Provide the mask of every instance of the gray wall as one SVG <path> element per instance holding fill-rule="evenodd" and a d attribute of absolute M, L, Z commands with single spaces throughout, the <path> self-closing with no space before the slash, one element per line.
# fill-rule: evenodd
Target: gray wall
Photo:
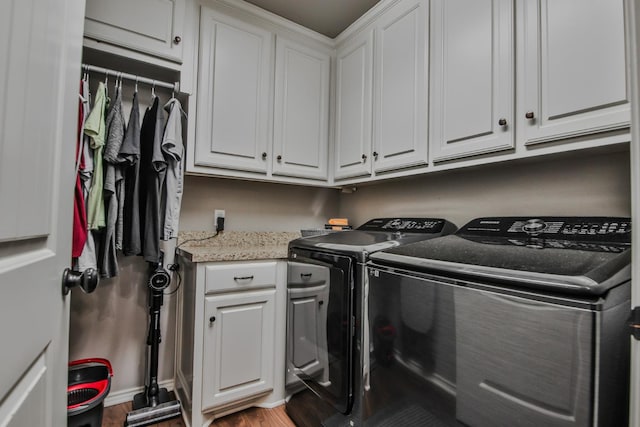
<path fill-rule="evenodd" d="M 147 266 L 139 257 L 119 257 L 121 271 L 118 277 L 102 281 L 95 292 L 87 295 L 75 290 L 72 292 L 70 326 L 70 361 L 85 357 L 105 357 L 113 363 L 114 373 L 111 394 L 139 387 L 144 384 L 147 319 L 147 290 L 146 286 Z M 339 192 L 334 189 L 327 189 L 275 184 L 186 176 L 180 224 L 180 230 L 213 230 L 213 209 L 226 209 L 226 230 L 243 231 L 297 231 L 303 228 L 323 226 L 327 218 L 338 215 Z M 162 312 L 162 338 L 159 375 L 160 381 L 172 379 L 175 341 L 175 296 L 166 297 Z"/>
<path fill-rule="evenodd" d="M 446 218 L 460 227 L 473 218 L 483 216 L 593 215 L 630 216 L 630 170 L 628 150 L 622 145 L 617 152 L 598 150 L 587 152 L 574 152 L 532 160 L 508 162 L 449 171 L 374 185 L 358 187 L 354 193 L 342 195 L 340 215 L 349 218 L 352 223 L 358 225 L 375 216 L 429 216 Z"/>
<path fill-rule="evenodd" d="M 624 146 L 619 151 L 597 151 L 564 154 L 530 161 L 520 161 L 455 170 L 376 184 L 359 186 L 353 194 L 340 193 L 336 190 L 199 177 L 186 177 L 180 230 L 213 230 L 213 209 L 226 209 L 226 230 L 258 231 L 294 231 L 305 228 L 322 226 L 328 217 L 347 216 L 352 224 L 358 225 L 373 217 L 409 215 L 437 216 L 449 219 L 460 226 L 474 217 L 488 215 L 630 215 L 630 199 L 629 155 Z M 92 356 L 109 358 L 114 365 L 112 393 L 141 386 L 144 382 L 145 341 L 147 325 L 146 290 L 146 265 L 137 258 L 123 258 L 121 262 L 122 273 L 119 278 L 103 281 L 95 294 L 87 295 L 73 291 L 70 336 L 70 359 Z M 172 379 L 173 373 L 175 299 L 166 298 L 162 321 L 163 339 L 161 357 L 160 380 Z"/>

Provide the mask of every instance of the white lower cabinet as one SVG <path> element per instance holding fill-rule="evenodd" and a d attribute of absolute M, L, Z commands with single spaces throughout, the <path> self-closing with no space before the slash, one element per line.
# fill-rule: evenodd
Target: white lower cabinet
<path fill-rule="evenodd" d="M 190 426 L 208 426 L 213 419 L 253 406 L 274 407 L 284 403 L 286 304 L 286 261 L 218 262 L 193 263 L 181 258 L 180 264 L 183 268 L 184 283 L 179 292 L 177 317 L 175 390 L 182 405 L 184 417 Z"/>
<path fill-rule="evenodd" d="M 275 331 L 274 322 L 275 289 L 205 297 L 204 353 L 203 368 L 203 390 L 202 403 L 203 409 L 213 408 L 273 389 L 273 376 Z"/>

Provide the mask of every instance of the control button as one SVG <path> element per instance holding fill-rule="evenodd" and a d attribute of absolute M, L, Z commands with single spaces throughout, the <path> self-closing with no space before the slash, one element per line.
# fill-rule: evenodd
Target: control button
<path fill-rule="evenodd" d="M 530 219 L 522 226 L 522 230 L 528 234 L 538 234 L 544 230 L 547 226 L 545 222 L 543 220 L 537 219 Z"/>

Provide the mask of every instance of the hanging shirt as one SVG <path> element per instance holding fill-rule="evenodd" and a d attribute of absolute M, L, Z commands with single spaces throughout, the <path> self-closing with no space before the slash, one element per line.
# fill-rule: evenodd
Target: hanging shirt
<path fill-rule="evenodd" d="M 183 111 L 180 103 L 177 99 L 173 98 L 163 107 L 168 113 L 167 122 L 164 133 L 162 143 L 162 150 L 167 163 L 167 167 L 164 190 L 164 197 L 165 203 L 163 233 L 162 239 L 167 240 L 177 237 L 179 221 L 181 201 L 183 192 L 183 176 L 184 148 L 182 140 L 182 117 Z"/>
<path fill-rule="evenodd" d="M 84 141 L 83 146 L 83 161 L 80 165 L 79 170 L 79 174 L 82 180 L 84 197 L 86 206 L 91 185 L 94 166 L 93 155 L 93 151 L 90 146 L 90 137 L 84 133 L 83 137 Z M 91 231 L 88 231 L 86 241 L 81 254 L 77 260 L 77 270 L 82 272 L 89 268 L 97 269 L 97 263 L 94 239 Z M 89 84 L 88 80 L 83 80 L 83 128 L 90 112 L 90 106 L 91 94 L 89 88 Z"/>
<path fill-rule="evenodd" d="M 102 153 L 104 148 L 106 131 L 105 120 L 105 111 L 107 100 L 106 88 L 103 82 L 100 82 L 96 94 L 96 98 L 94 106 L 86 121 L 84 131 L 86 135 L 91 136 L 90 145 L 94 152 L 94 170 L 92 182 L 87 203 L 87 211 L 89 229 L 96 230 L 105 226 L 105 218 L 103 194 L 103 157 Z"/>
<path fill-rule="evenodd" d="M 123 236 L 122 249 L 124 255 L 140 255 L 142 250 L 141 246 L 139 184 L 140 154 L 140 121 L 138 95 L 136 91 L 133 96 L 133 100 L 127 129 L 124 140 L 120 149 L 119 155 L 122 161 L 122 167 L 124 178 Z"/>
<path fill-rule="evenodd" d="M 116 88 L 116 95 L 108 110 L 106 118 L 106 138 L 104 154 L 105 171 L 104 182 L 104 197 L 106 208 L 106 226 L 102 241 L 100 269 L 100 276 L 107 279 L 118 275 L 118 266 L 116 252 L 116 226 L 118 219 L 118 187 L 122 177 L 118 172 L 118 154 L 125 132 L 125 127 L 121 101 L 121 90 Z"/>
<path fill-rule="evenodd" d="M 82 144 L 84 140 L 83 129 L 85 117 L 84 110 L 84 103 L 85 99 L 83 93 L 84 85 L 82 80 L 80 86 L 78 113 L 78 128 L 76 144 L 76 180 L 74 194 L 74 209 L 72 239 L 72 257 L 76 258 L 80 256 L 85 245 L 88 232 L 86 211 L 85 200 L 82 181 L 79 171 L 80 168 L 84 166 L 83 155 L 83 148 Z"/>
<path fill-rule="evenodd" d="M 159 99 L 155 97 L 152 106 L 146 111 L 141 128 L 140 141 L 141 145 L 140 184 L 140 198 L 142 242 L 142 251 L 145 262 L 157 263 L 160 258 L 160 245 L 162 212 L 161 207 L 161 193 L 166 171 L 166 163 L 161 148 L 164 119 L 162 109 L 158 107 Z"/>

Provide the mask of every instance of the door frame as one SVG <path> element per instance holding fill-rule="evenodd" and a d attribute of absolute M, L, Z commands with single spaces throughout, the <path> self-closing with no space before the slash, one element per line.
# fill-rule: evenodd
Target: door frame
<path fill-rule="evenodd" d="M 632 307 L 640 307 L 640 281 L 636 278 L 640 277 L 640 226 L 640 176 L 640 58 L 640 7 L 635 0 L 625 0 L 625 10 L 626 22 L 628 74 L 627 78 L 631 105 L 631 130 L 630 153 L 631 185 L 631 196 L 632 230 L 632 294 L 631 303 Z M 640 397 L 640 341 L 631 338 L 631 360 L 630 387 L 630 401 L 629 427 L 640 427 L 640 408 L 630 402 L 637 402 Z"/>

